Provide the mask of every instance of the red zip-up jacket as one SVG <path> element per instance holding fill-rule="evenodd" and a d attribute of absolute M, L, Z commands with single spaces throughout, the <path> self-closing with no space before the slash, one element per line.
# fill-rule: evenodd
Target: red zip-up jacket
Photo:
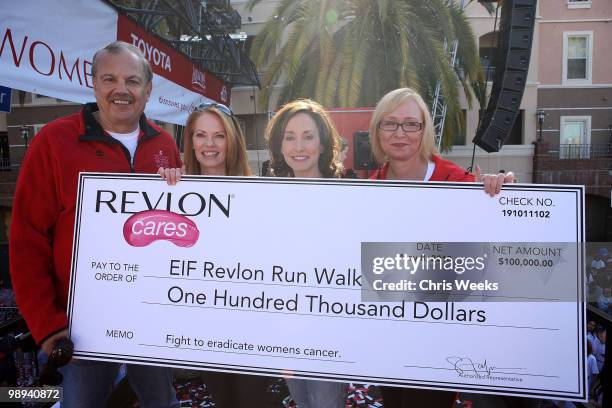
<path fill-rule="evenodd" d="M 475 182 L 476 180 L 474 175 L 466 171 L 459 166 L 434 154 L 431 159 L 435 165 L 435 167 L 429 181 L 469 182 Z M 368 179 L 374 179 L 383 180 L 387 179 L 387 174 L 389 165 L 387 162 L 383 167 L 375 171 Z"/>
<path fill-rule="evenodd" d="M 93 116 L 98 109 L 95 103 L 85 105 L 80 113 L 55 120 L 46 125 L 33 139 L 24 158 L 17 183 L 10 229 L 10 271 L 17 304 L 36 342 L 41 343 L 49 337 L 67 327 L 66 305 L 67 306 L 78 175 L 81 171 L 154 173 L 161 167 L 181 168 L 180 156 L 176 144 L 169 134 L 142 115 L 140 122 L 140 134 L 132 165 L 129 151 L 118 141 L 105 133 Z"/>

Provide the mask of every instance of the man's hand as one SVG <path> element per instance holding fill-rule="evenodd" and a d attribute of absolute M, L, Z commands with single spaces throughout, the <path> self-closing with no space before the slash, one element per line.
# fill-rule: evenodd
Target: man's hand
<path fill-rule="evenodd" d="M 64 337 L 68 337 L 68 330 L 66 329 L 55 334 L 44 341 L 41 345 L 42 350 L 49 356 L 51 353 L 55 344 L 59 339 Z"/>

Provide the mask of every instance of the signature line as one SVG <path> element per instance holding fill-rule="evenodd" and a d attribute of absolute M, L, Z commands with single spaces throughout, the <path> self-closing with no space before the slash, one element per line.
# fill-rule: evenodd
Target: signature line
<path fill-rule="evenodd" d="M 536 374 L 524 373 L 508 372 L 494 371 L 490 374 L 503 374 L 510 375 L 508 374 L 523 376 L 531 376 L 551 378 L 559 378 L 559 376 L 554 375 Z M 433 367 L 425 366 L 409 365 L 405 365 L 402 367 L 411 368 L 417 368 L 428 369 L 443 370 L 458 371 L 454 368 L 447 368 Z M 488 373 L 488 370 L 476 370 L 478 371 L 470 370 L 462 370 L 468 373 Z"/>

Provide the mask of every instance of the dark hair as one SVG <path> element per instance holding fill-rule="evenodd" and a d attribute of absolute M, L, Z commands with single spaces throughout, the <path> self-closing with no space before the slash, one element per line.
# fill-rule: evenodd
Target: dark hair
<path fill-rule="evenodd" d="M 341 176 L 342 166 L 338 159 L 340 150 L 340 138 L 328 115 L 322 106 L 316 102 L 308 99 L 298 99 L 285 105 L 276 113 L 267 126 L 265 133 L 270 155 L 270 172 L 272 176 L 289 177 L 294 177 L 293 171 L 286 162 L 281 151 L 282 142 L 287 124 L 292 117 L 299 113 L 308 114 L 316 124 L 319 134 L 320 141 L 324 148 L 318 159 L 318 167 L 324 178 L 337 178 Z"/>
<path fill-rule="evenodd" d="M 106 54 L 117 55 L 123 53 L 131 53 L 139 58 L 143 66 L 143 74 L 147 84 L 151 82 L 153 77 L 153 73 L 149 63 L 139 48 L 131 44 L 121 41 L 114 41 L 97 51 L 94 55 L 91 69 L 92 73 L 92 77 L 95 77 L 97 72 L 97 67 L 100 55 Z"/>

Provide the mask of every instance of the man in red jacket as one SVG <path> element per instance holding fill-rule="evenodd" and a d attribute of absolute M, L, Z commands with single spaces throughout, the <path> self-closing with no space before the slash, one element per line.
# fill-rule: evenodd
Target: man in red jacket
<path fill-rule="evenodd" d="M 80 113 L 55 120 L 43 127 L 33 140 L 23 161 L 16 188 L 10 234 L 10 272 L 18 306 L 36 341 L 48 356 L 58 339 L 68 336 L 66 309 L 67 305 L 78 174 L 82 171 L 154 173 L 161 167 L 181 168 L 180 157 L 175 143 L 170 135 L 147 119 L 143 113 L 152 89 L 152 72 L 148 62 L 137 48 L 124 42 L 114 42 L 95 53 L 92 65 L 93 85 L 96 103 L 85 104 Z M 118 363 L 78 360 L 74 360 L 62 369 L 64 393 L 62 407 L 89 407 L 104 406 L 119 367 Z M 141 407 L 163 407 L 178 406 L 168 368 L 128 365 L 127 373 L 129 381 L 139 398 Z"/>

